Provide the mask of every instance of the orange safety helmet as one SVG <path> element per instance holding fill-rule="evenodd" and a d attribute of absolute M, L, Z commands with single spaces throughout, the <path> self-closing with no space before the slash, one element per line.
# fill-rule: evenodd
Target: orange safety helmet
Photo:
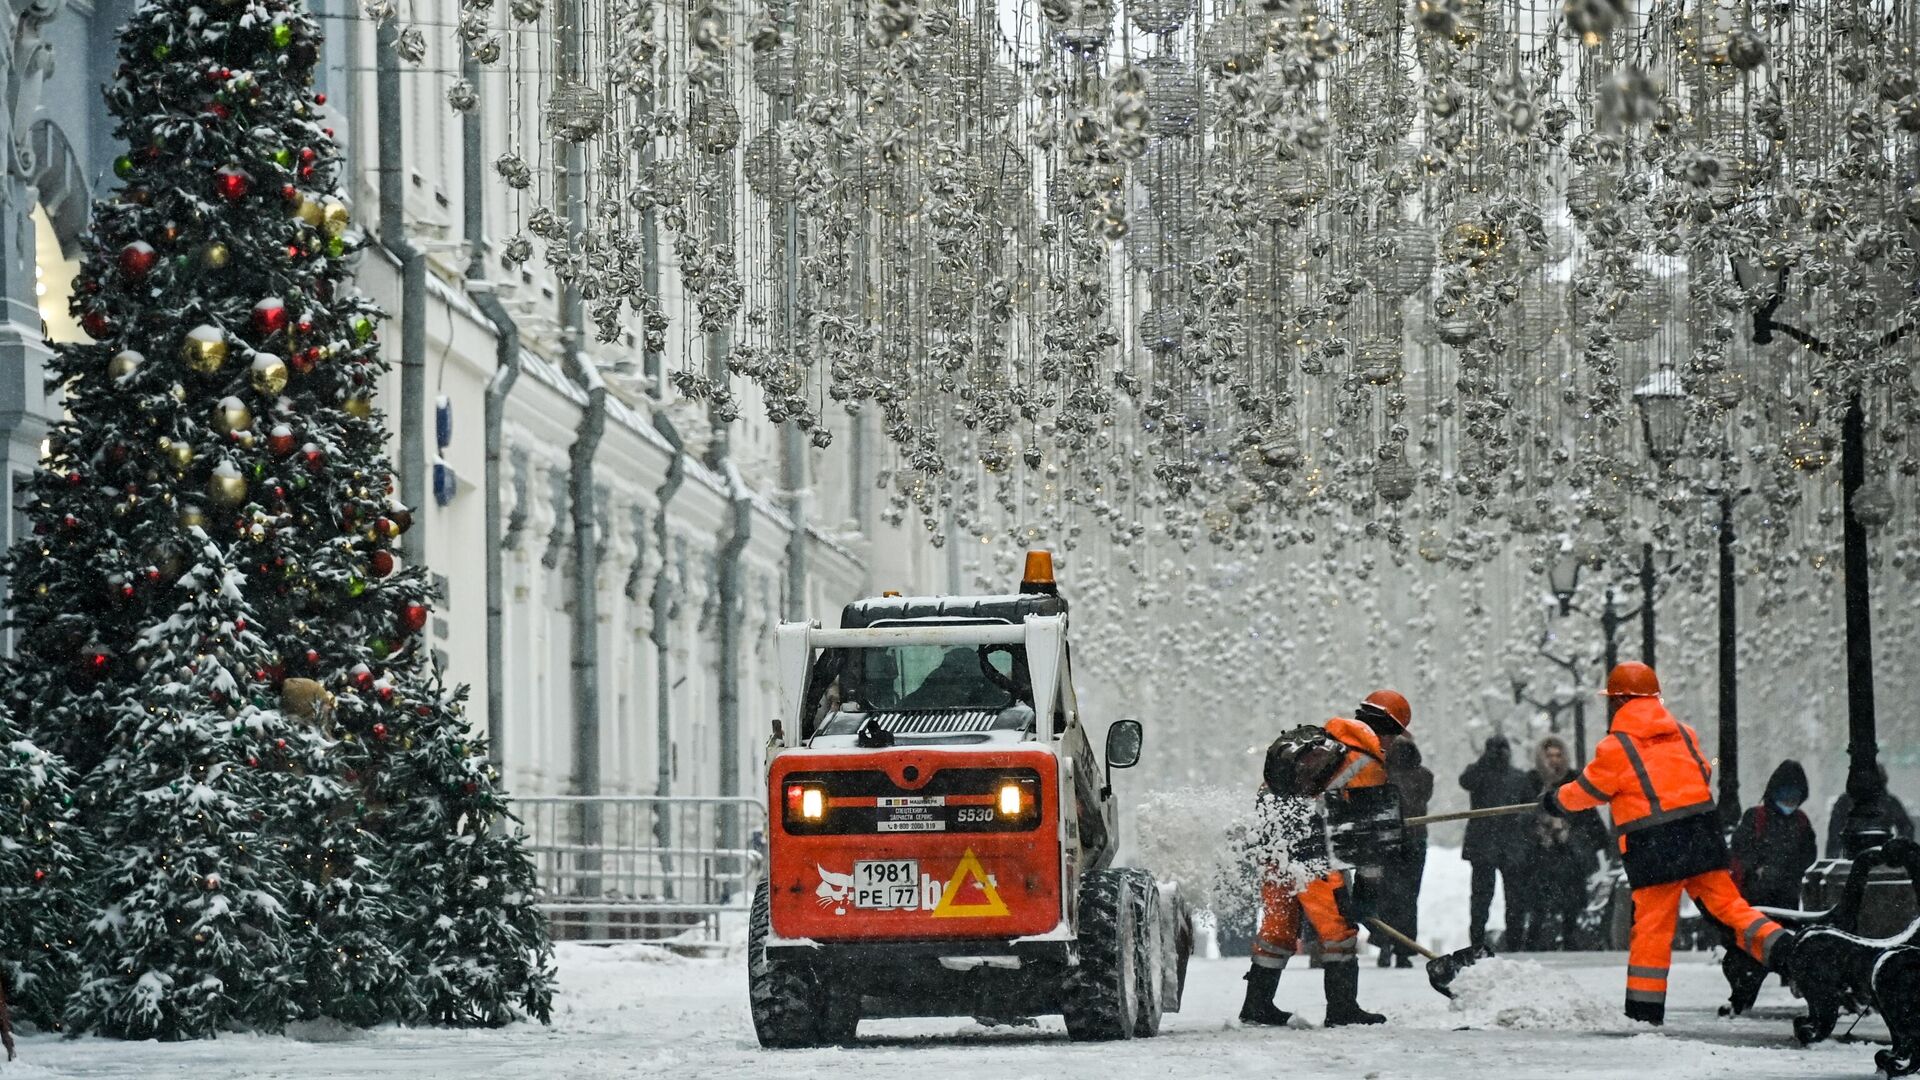
<path fill-rule="evenodd" d="M 1603 696 L 1621 698 L 1660 697 L 1661 689 L 1657 675 L 1651 667 L 1639 661 L 1625 661 L 1616 665 L 1609 674 Z"/>
<path fill-rule="evenodd" d="M 1394 720 L 1403 730 L 1410 727 L 1412 711 L 1408 699 L 1403 695 L 1391 689 L 1380 689 L 1370 694 L 1362 701 L 1363 708 L 1370 706 Z"/>

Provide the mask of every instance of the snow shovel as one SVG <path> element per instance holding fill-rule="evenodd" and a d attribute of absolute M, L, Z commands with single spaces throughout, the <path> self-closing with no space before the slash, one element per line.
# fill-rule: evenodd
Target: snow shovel
<path fill-rule="evenodd" d="M 1468 820 L 1515 815 L 1539 809 L 1540 805 L 1537 801 L 1526 803 L 1461 811 L 1457 811 L 1406 818 L 1402 824 L 1409 827 L 1461 820 Z"/>
<path fill-rule="evenodd" d="M 1426 970 L 1432 987 L 1443 996 L 1453 998 L 1451 984 L 1462 970 L 1482 959 L 1490 958 L 1495 954 L 1484 944 L 1474 945 L 1443 955 L 1435 953 L 1399 931 L 1375 918 L 1369 917 L 1364 920 L 1369 927 L 1419 954 L 1427 960 Z"/>

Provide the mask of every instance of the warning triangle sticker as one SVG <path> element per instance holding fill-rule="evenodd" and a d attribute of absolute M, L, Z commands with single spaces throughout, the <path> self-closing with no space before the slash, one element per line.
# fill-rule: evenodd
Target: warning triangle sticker
<path fill-rule="evenodd" d="M 969 848 L 965 852 L 943 892 L 942 898 L 932 914 L 934 918 L 1004 916 L 1010 913 L 974 852 Z M 985 899 L 963 903 L 955 902 L 971 879 L 984 893 Z"/>

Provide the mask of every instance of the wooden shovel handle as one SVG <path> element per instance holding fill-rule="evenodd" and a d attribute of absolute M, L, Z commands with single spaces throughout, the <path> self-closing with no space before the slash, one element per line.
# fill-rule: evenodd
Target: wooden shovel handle
<path fill-rule="evenodd" d="M 1402 824 L 1410 827 L 1443 822 L 1516 815 L 1537 809 L 1540 804 L 1533 802 L 1528 803 L 1435 814 L 1406 818 Z"/>
<path fill-rule="evenodd" d="M 1387 936 L 1397 943 L 1414 951 L 1427 960 L 1437 960 L 1439 956 L 1406 935 L 1375 918 L 1369 917 L 1364 920 L 1370 928 Z"/>

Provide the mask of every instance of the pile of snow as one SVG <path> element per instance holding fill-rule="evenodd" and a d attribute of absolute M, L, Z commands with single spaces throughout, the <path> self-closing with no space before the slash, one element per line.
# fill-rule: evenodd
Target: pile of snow
<path fill-rule="evenodd" d="M 1451 1017 L 1464 1026 L 1482 1028 L 1573 1030 L 1626 1030 L 1630 1025 L 1615 1002 L 1604 1001 L 1581 987 L 1568 973 L 1549 968 L 1535 961 L 1495 957 L 1483 960 L 1461 971 L 1451 986 L 1455 995 L 1450 1004 Z"/>

